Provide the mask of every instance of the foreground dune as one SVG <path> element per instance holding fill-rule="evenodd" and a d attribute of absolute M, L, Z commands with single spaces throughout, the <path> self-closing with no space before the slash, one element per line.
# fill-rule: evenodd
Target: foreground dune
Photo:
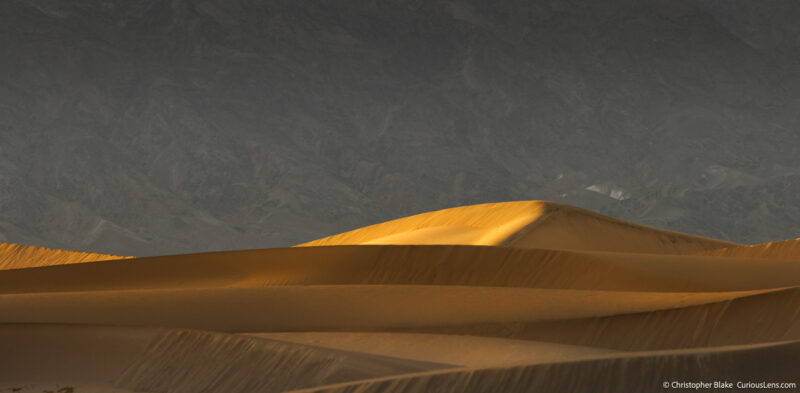
<path fill-rule="evenodd" d="M 0 246 L 0 392 L 324 392 L 397 392 L 662 391 L 662 382 L 711 380 L 793 382 L 800 357 L 800 255 L 795 241 L 746 246 L 631 224 L 580 209 L 544 202 L 515 202 L 454 208 L 375 225 L 291 248 L 237 251 L 127 259 L 104 255 L 4 245 Z"/>
<path fill-rule="evenodd" d="M 720 347 L 696 352 L 670 351 L 631 354 L 627 356 L 605 356 L 576 359 L 570 362 L 539 363 L 477 368 L 458 368 L 332 385 L 293 391 L 297 393 L 317 393 L 428 392 L 467 392 L 471 393 L 506 392 L 611 392 L 664 391 L 662 384 L 689 381 L 736 381 L 732 383 L 752 383 L 758 386 L 766 379 L 775 383 L 795 383 L 796 371 L 800 366 L 800 342 L 790 342 L 744 346 Z M 779 391 L 775 389 L 752 388 L 744 391 Z M 689 388 L 683 390 L 699 390 Z"/>
<path fill-rule="evenodd" d="M 217 391 L 281 391 L 313 386 L 447 368 L 451 365 L 372 355 L 260 338 L 190 330 L 74 325 L 26 325 L 11 324 L 0 326 L 0 351 L 7 360 L 0 369 L 0 379 L 11 387 L 26 388 L 63 386 L 80 387 L 80 391 L 173 391 L 182 392 Z"/>

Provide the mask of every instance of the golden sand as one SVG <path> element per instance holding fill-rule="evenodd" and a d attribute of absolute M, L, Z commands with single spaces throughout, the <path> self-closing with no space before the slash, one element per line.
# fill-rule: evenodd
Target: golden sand
<path fill-rule="evenodd" d="M 128 258 L 119 256 L 76 251 L 58 250 L 54 249 L 30 246 L 8 243 L 0 243 L 0 270 L 36 267 L 98 261 Z"/>
<path fill-rule="evenodd" d="M 289 248 L 237 251 L 127 259 L 113 256 L 0 244 L 0 391 L 131 392 L 493 392 L 568 391 L 573 392 L 662 391 L 662 382 L 712 380 L 795 382 L 800 363 L 800 248 L 796 240 L 748 246 L 637 225 L 564 205 L 534 201 L 467 206 L 423 214 L 362 228 Z"/>

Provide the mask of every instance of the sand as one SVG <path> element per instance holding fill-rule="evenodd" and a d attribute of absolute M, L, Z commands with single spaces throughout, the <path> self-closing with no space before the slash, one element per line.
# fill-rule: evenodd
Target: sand
<path fill-rule="evenodd" d="M 12 245 L 0 245 L 0 392 L 317 392 L 395 392 L 662 391 L 662 382 L 712 380 L 796 382 L 800 359 L 800 255 L 796 240 L 747 246 L 636 225 L 568 206 L 537 201 L 469 206 L 428 213 L 356 230 L 294 247 L 124 259 L 113 256 Z"/>
<path fill-rule="evenodd" d="M 800 239 L 787 240 L 747 246 L 736 246 L 717 249 L 705 250 L 694 253 L 698 255 L 703 255 L 723 257 L 757 258 L 762 259 L 777 259 L 796 260 L 800 259 Z"/>
<path fill-rule="evenodd" d="M 800 349 L 800 341 L 746 346 L 716 347 L 701 351 L 664 351 L 630 354 L 626 356 L 596 356 L 565 362 L 541 363 L 475 368 L 458 368 L 339 384 L 293 391 L 297 393 L 323 392 L 327 393 L 428 392 L 456 392 L 483 393 L 507 391 L 520 392 L 626 392 L 679 390 L 671 383 L 688 382 L 702 382 L 760 383 L 768 381 L 772 383 L 794 383 L 800 363 L 797 353 Z M 723 389 L 702 389 L 682 388 L 683 391 L 726 391 Z M 781 391 L 777 389 L 737 389 L 734 391 Z M 670 384 L 670 389 L 663 389 L 664 382 Z M 796 388 L 782 390 L 793 392 Z"/>
<path fill-rule="evenodd" d="M 526 201 L 520 202 L 495 203 L 461 207 L 421 214 L 367 227 L 306 243 L 299 246 L 343 245 L 348 244 L 458 244 L 576 250 L 613 251 L 674 254 L 736 246 L 738 244 L 634 224 L 575 207 L 544 201 Z"/>
<path fill-rule="evenodd" d="M 76 251 L 61 250 L 7 243 L 0 243 L 0 270 L 66 264 L 98 261 L 128 258 L 119 256 Z"/>

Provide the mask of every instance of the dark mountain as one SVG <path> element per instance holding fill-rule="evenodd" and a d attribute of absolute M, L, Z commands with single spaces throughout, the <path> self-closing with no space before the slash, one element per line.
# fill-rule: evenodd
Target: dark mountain
<path fill-rule="evenodd" d="M 137 255 L 290 245 L 391 218 L 462 204 L 525 199 L 544 199 L 576 205 L 635 222 L 745 243 L 800 236 L 800 26 L 800 3 L 793 1 L 640 1 L 368 1 L 142 0 L 76 1 L 8 0 L 0 2 L 0 241 Z"/>

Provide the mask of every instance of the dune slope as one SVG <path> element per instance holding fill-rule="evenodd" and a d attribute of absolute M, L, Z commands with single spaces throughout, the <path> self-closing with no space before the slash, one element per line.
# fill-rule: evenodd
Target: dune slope
<path fill-rule="evenodd" d="M 122 259 L 127 257 L 76 251 L 60 250 L 22 245 L 9 243 L 0 243 L 0 270 L 25 268 L 43 266 L 57 265 L 118 259 Z"/>
<path fill-rule="evenodd" d="M 0 324 L 0 378 L 7 386 L 0 385 L 0 389 L 10 387 L 25 391 L 58 386 L 74 388 L 77 392 L 91 391 L 140 392 L 180 391 L 185 392 L 212 391 L 275 391 L 447 368 L 451 365 L 359 353 L 267 339 L 182 329 L 60 324 Z"/>
<path fill-rule="evenodd" d="M 800 359 L 796 355 L 800 349 L 800 342 L 793 342 L 721 348 L 695 352 L 677 351 L 586 359 L 570 362 L 446 370 L 342 384 L 294 391 L 294 393 L 357 393 L 447 392 L 467 392 L 472 393 L 562 391 L 575 392 L 668 391 L 662 387 L 664 382 L 669 383 L 671 388 L 681 388 L 672 382 L 705 381 L 729 381 L 760 384 L 767 377 L 771 383 L 786 383 L 795 384 L 795 373 L 800 365 Z M 778 389 L 752 388 L 744 391 L 778 391 Z M 754 359 L 768 360 L 758 364 L 754 364 Z"/>
<path fill-rule="evenodd" d="M 754 290 L 793 286 L 800 282 L 800 264 L 790 261 L 770 259 L 762 260 L 675 255 L 614 253 L 451 245 L 371 245 L 367 246 L 326 246 L 242 251 L 143 258 L 0 271 L 0 294 L 110 290 L 186 289 L 228 287 L 272 287 L 306 285 L 446 285 L 659 292 L 697 292 Z"/>

